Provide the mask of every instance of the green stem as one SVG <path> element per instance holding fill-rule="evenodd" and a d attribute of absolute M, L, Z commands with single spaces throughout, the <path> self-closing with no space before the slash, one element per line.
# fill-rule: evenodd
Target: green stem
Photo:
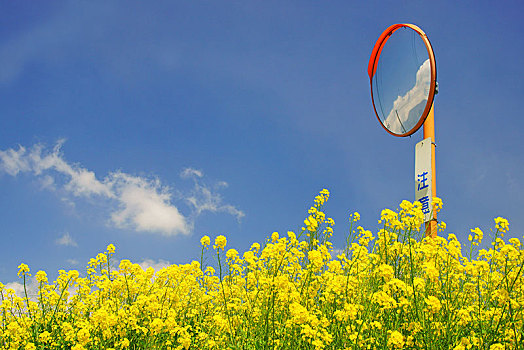
<path fill-rule="evenodd" d="M 222 277 L 222 266 L 219 252 L 220 248 L 217 248 L 217 257 L 219 266 L 219 270 L 220 284 L 224 301 L 224 306 L 228 320 L 231 332 L 228 333 L 231 342 L 233 342 L 232 336 L 233 330 L 231 319 L 227 305 L 227 301 L 224 288 Z"/>
<path fill-rule="evenodd" d="M 70 280 L 71 282 L 72 277 L 70 277 L 62 289 L 60 296 L 55 307 L 50 321 L 50 325 L 52 325 L 56 314 L 56 312 L 59 306 L 66 289 L 69 284 Z"/>

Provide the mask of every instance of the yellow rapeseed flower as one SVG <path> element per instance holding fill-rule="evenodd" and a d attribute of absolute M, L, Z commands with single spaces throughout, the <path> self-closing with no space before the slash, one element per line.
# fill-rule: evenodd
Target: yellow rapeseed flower
<path fill-rule="evenodd" d="M 78 342 L 83 346 L 84 346 L 89 342 L 90 338 L 90 333 L 88 329 L 83 328 L 78 331 L 77 336 Z"/>
<path fill-rule="evenodd" d="M 225 247 L 227 243 L 227 240 L 225 236 L 221 235 L 220 235 L 216 237 L 215 242 L 214 249 L 220 249 L 224 250 Z"/>
<path fill-rule="evenodd" d="M 114 254 L 116 249 L 114 245 L 113 244 L 109 244 L 106 249 L 108 253 L 108 254 L 112 255 Z"/>
<path fill-rule="evenodd" d="M 69 276 L 67 277 L 73 281 L 75 281 L 79 276 L 79 272 L 76 270 L 70 270 L 67 275 Z"/>
<path fill-rule="evenodd" d="M 379 266 L 377 270 L 377 275 L 380 277 L 384 278 L 385 281 L 387 281 L 391 280 L 394 274 L 394 270 L 392 266 L 385 264 L 383 264 Z"/>
<path fill-rule="evenodd" d="M 37 272 L 35 276 L 37 281 L 41 283 L 47 283 L 48 281 L 47 275 L 45 271 L 40 270 L 40 271 Z"/>
<path fill-rule="evenodd" d="M 204 235 L 200 240 L 201 245 L 204 247 L 206 247 L 210 245 L 210 237 L 206 235 Z"/>
<path fill-rule="evenodd" d="M 442 209 L 443 203 L 441 199 L 437 197 L 433 197 L 432 200 L 432 205 L 435 211 L 438 212 Z"/>
<path fill-rule="evenodd" d="M 442 306 L 440 300 L 434 296 L 429 296 L 429 297 L 425 299 L 425 301 L 427 305 L 430 312 L 434 313 L 438 312 L 441 308 Z"/>
<path fill-rule="evenodd" d="M 304 220 L 304 224 L 305 224 L 307 229 L 311 232 L 315 232 L 317 229 L 319 224 L 317 220 L 311 215 L 306 219 Z"/>
<path fill-rule="evenodd" d="M 308 252 L 308 258 L 311 263 L 317 268 L 319 268 L 321 267 L 323 262 L 322 259 L 322 253 L 317 250 L 313 250 Z"/>
<path fill-rule="evenodd" d="M 130 341 L 126 338 L 125 338 L 121 341 L 120 346 L 120 347 L 124 349 L 129 347 L 130 345 Z"/>
<path fill-rule="evenodd" d="M 475 229 L 471 229 L 471 231 L 474 235 L 473 240 L 475 240 L 474 245 L 478 245 L 477 246 L 482 242 L 483 237 L 483 233 L 481 229 L 477 227 Z M 469 240 L 469 237 L 468 238 Z"/>
<path fill-rule="evenodd" d="M 405 339 L 403 335 L 399 332 L 397 331 L 393 331 L 389 336 L 387 345 L 391 348 L 401 349 L 404 347 L 405 343 Z"/>
<path fill-rule="evenodd" d="M 509 242 L 517 248 L 520 248 L 521 247 L 521 243 L 519 239 L 517 238 L 511 238 L 510 237 Z"/>
<path fill-rule="evenodd" d="M 32 276 L 29 274 L 30 270 L 27 264 L 21 263 L 18 267 L 19 270 L 17 274 L 20 278 L 21 274 L 23 276 Z"/>
<path fill-rule="evenodd" d="M 226 254 L 226 256 L 227 258 L 232 260 L 237 258 L 238 256 L 238 251 L 235 249 L 229 249 Z"/>
<path fill-rule="evenodd" d="M 45 331 L 40 334 L 39 335 L 38 337 L 40 341 L 45 343 L 49 342 L 52 338 L 51 337 L 51 333 L 47 332 L 49 331 Z"/>
<path fill-rule="evenodd" d="M 501 217 L 498 217 L 494 219 L 496 226 L 497 231 L 502 232 L 502 233 L 507 232 L 509 228 L 509 221 Z"/>

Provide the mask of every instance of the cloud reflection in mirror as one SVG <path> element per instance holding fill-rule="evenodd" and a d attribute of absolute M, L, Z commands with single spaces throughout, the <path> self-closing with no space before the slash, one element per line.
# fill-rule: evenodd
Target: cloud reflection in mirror
<path fill-rule="evenodd" d="M 425 108 L 429 93 L 431 76 L 430 61 L 428 58 L 419 68 L 416 74 L 416 80 L 414 86 L 402 96 L 398 96 L 393 103 L 393 107 L 386 118 L 383 121 L 384 125 L 391 131 L 397 134 L 402 134 L 412 129 L 417 123 Z"/>

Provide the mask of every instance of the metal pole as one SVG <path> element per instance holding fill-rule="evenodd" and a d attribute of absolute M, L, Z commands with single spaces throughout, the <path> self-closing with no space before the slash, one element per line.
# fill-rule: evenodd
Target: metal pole
<path fill-rule="evenodd" d="M 436 177 L 435 154 L 436 143 L 435 139 L 434 116 L 434 104 L 432 104 L 430 111 L 423 125 L 423 139 L 431 138 L 431 158 L 432 180 L 432 197 L 436 197 Z M 432 207 L 433 217 L 430 221 L 426 223 L 426 236 L 429 236 L 433 238 L 437 237 L 437 212 Z"/>

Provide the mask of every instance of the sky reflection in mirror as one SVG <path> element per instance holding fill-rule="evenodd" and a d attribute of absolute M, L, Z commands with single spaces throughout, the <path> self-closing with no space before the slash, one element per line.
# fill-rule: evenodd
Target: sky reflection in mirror
<path fill-rule="evenodd" d="M 423 114 L 429 97 L 431 77 L 431 69 L 429 55 L 424 42 L 417 32 L 410 28 L 403 27 L 393 32 L 382 49 L 375 74 L 373 78 L 373 96 L 376 110 L 384 126 L 394 134 L 405 134 L 414 128 Z"/>

